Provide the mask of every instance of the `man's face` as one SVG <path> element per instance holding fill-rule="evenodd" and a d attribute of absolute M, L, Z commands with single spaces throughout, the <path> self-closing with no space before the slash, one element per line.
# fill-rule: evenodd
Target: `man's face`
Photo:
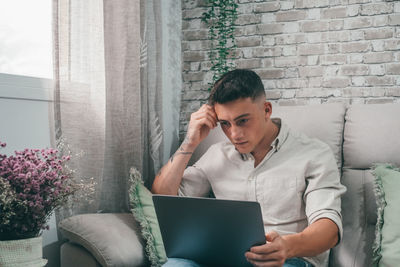
<path fill-rule="evenodd" d="M 249 153 L 254 151 L 259 148 L 268 131 L 271 130 L 267 123 L 270 117 L 272 109 L 271 104 L 263 99 L 265 98 L 260 98 L 253 101 L 251 98 L 242 98 L 223 104 L 215 103 L 214 108 L 222 129 L 226 135 L 240 153 Z"/>

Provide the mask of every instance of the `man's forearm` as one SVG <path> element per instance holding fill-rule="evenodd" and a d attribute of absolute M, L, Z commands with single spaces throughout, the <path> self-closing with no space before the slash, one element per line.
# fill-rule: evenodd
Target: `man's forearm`
<path fill-rule="evenodd" d="M 305 229 L 303 232 L 295 234 L 283 236 L 289 245 L 288 258 L 297 257 L 310 257 L 315 256 L 333 247 L 337 244 L 338 240 L 338 227 L 331 219 L 323 218 L 316 221 Z"/>
<path fill-rule="evenodd" d="M 156 194 L 177 195 L 184 171 L 193 153 L 194 149 L 186 144 L 185 140 L 180 147 L 159 172 L 156 176 L 152 188 L 152 192 Z"/>

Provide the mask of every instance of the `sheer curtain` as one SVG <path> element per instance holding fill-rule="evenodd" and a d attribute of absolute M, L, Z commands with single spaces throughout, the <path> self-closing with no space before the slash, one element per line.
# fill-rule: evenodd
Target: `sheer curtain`
<path fill-rule="evenodd" d="M 161 115 L 161 84 L 153 68 L 157 63 L 157 47 L 152 46 L 155 40 L 147 41 L 148 36 L 155 36 L 147 33 L 149 26 L 145 22 L 153 11 L 153 7 L 147 7 L 146 1 L 133 0 L 53 0 L 55 103 L 54 108 L 55 142 L 59 142 L 61 137 L 65 138 L 74 153 L 83 152 L 83 156 L 74 158 L 71 165 L 76 171 L 77 176 L 86 179 L 93 177 L 97 181 L 95 201 L 90 204 L 84 202 L 78 203 L 72 209 L 64 210 L 58 214 L 57 221 L 74 214 L 92 212 L 115 212 L 128 211 L 127 181 L 130 167 L 135 167 L 141 171 L 147 186 L 152 183 L 154 172 L 159 168 L 162 156 L 163 125 Z"/>

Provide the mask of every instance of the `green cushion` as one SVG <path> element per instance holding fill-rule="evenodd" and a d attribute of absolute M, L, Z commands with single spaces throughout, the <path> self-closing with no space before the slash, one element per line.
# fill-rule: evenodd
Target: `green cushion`
<path fill-rule="evenodd" d="M 132 212 L 136 220 L 140 223 L 141 227 L 142 235 L 146 242 L 146 246 L 145 250 L 152 267 L 153 266 L 160 266 L 167 261 L 167 259 L 158 222 L 152 199 L 152 194 L 144 185 L 140 173 L 135 169 L 131 167 L 130 174 L 131 187 L 129 191 L 130 201 L 132 208 Z"/>
<path fill-rule="evenodd" d="M 400 262 L 400 179 L 400 169 L 388 164 L 380 164 L 375 166 L 373 173 L 375 176 L 375 193 L 377 201 L 378 211 L 378 215 L 376 229 L 376 238 L 373 247 L 373 266 L 398 266 Z"/>

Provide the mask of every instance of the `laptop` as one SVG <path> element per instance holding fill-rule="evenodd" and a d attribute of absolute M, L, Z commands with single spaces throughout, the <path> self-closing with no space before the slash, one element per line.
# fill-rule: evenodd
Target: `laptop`
<path fill-rule="evenodd" d="M 183 258 L 193 260 L 201 264 L 208 266 L 252 266 L 246 259 L 244 255 L 252 246 L 257 245 L 265 244 L 266 241 L 260 205 L 258 202 L 204 198 L 185 197 L 158 195 L 153 195 L 153 200 L 167 257 L 172 258 Z"/>

